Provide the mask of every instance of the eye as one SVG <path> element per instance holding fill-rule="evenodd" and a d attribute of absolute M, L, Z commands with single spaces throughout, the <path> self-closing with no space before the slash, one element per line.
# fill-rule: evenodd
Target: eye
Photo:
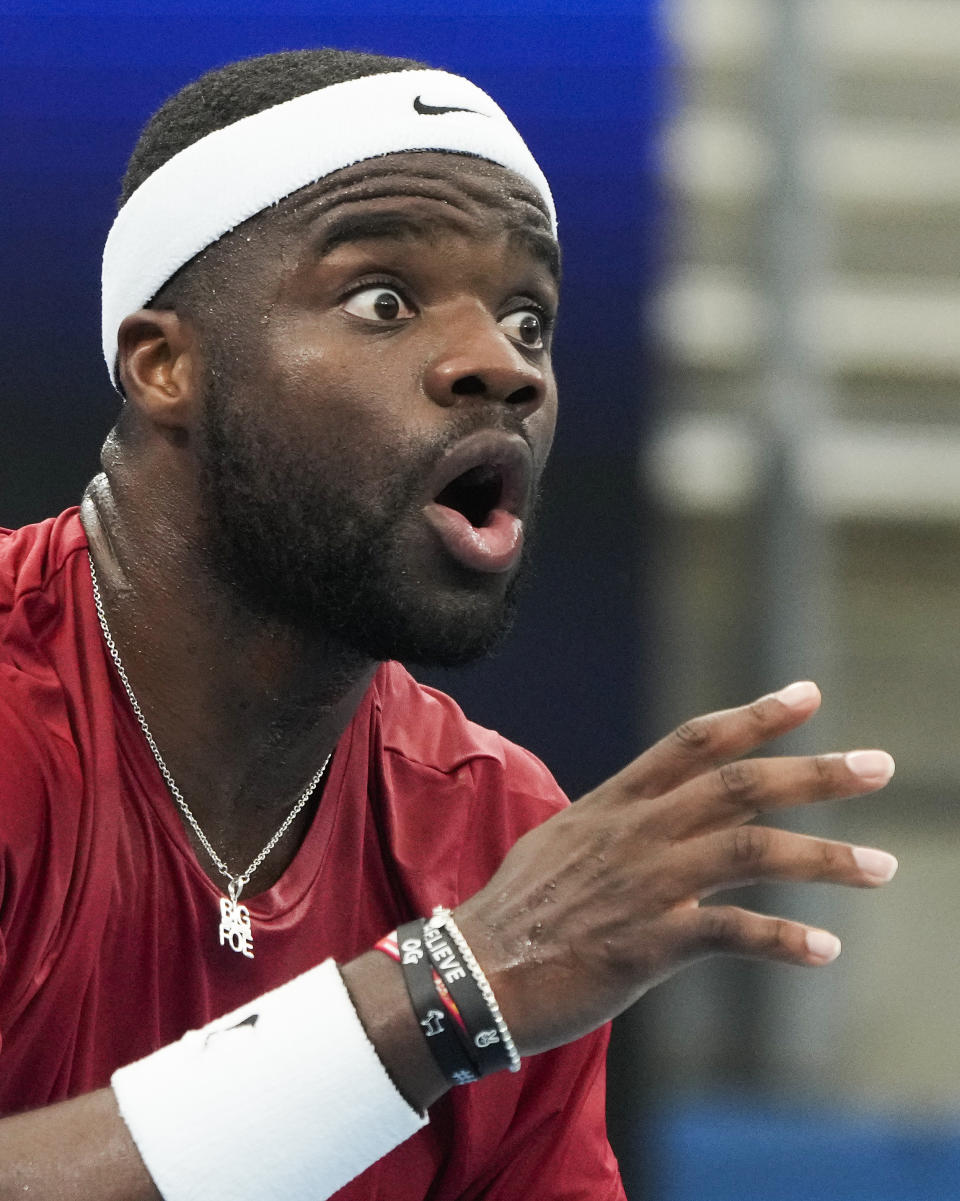
<path fill-rule="evenodd" d="M 500 319 L 500 325 L 510 338 L 524 347 L 535 350 L 543 349 L 547 322 L 544 314 L 536 309 L 518 309 Z"/>
<path fill-rule="evenodd" d="M 342 304 L 343 309 L 350 314 L 367 320 L 384 322 L 409 319 L 416 315 L 402 297 L 394 289 L 379 285 L 365 287 L 349 296 Z"/>

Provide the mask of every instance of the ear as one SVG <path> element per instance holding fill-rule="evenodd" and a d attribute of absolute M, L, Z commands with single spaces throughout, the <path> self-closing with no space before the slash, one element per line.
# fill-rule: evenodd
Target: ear
<path fill-rule="evenodd" d="M 171 428 L 187 428 L 193 424 L 201 374 L 198 340 L 191 323 L 171 310 L 142 309 L 124 318 L 118 332 L 118 377 L 127 401 L 136 407 L 148 421 L 155 425 Z"/>

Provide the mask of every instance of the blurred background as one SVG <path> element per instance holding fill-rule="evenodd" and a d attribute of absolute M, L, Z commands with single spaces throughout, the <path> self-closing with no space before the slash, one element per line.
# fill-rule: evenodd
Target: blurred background
<path fill-rule="evenodd" d="M 653 561 L 644 582 L 657 611 L 646 689 L 662 722 L 800 675 L 816 677 L 825 692 L 824 710 L 797 744 L 807 747 L 886 746 L 899 761 L 895 782 L 880 796 L 788 818 L 788 825 L 889 848 L 901 857 L 901 874 L 882 894 L 770 895 L 769 904 L 837 931 L 846 951 L 827 973 L 782 972 L 741 963 L 697 967 L 650 996 L 642 1028 L 655 1097 L 699 1097 L 700 1105 L 674 1111 L 682 1130 L 667 1172 L 710 1197 L 948 1198 L 960 1194 L 960 1046 L 955 1032 L 960 970 L 950 924 L 960 896 L 957 866 L 957 642 L 960 454 L 958 407 L 960 288 L 960 6 L 948 0 L 671 0 L 660 8 L 672 66 L 662 165 L 669 198 L 670 255 L 647 315 L 660 349 L 655 432 L 643 440 L 641 478 L 657 514 Z"/>
<path fill-rule="evenodd" d="M 896 781 L 879 797 L 789 816 L 787 824 L 894 850 L 903 864 L 896 882 L 879 895 L 768 889 L 743 900 L 835 929 L 846 948 L 836 966 L 814 973 L 741 963 L 701 963 L 654 992 L 618 1023 L 610 1063 L 610 1127 L 633 1201 L 867 1201 L 916 1201 L 960 1196 L 960 966 L 953 926 L 960 899 L 956 849 L 960 740 L 955 737 L 960 655 L 954 617 L 960 595 L 960 284 L 960 10 L 955 0 L 641 0 L 617 3 L 287 2 L 0 3 L 0 131 L 5 149 L 0 206 L 4 353 L 0 384 L 0 525 L 39 520 L 78 500 L 117 409 L 99 355 L 99 260 L 125 161 L 143 123 L 165 97 L 206 69 L 248 54 L 325 44 L 412 56 L 468 75 L 493 93 L 520 126 L 555 187 L 565 254 L 565 291 L 557 357 L 563 404 L 534 581 L 513 641 L 495 661 L 456 674 L 418 673 L 454 693 L 471 715 L 535 750 L 576 797 L 682 719 L 809 676 L 822 683 L 824 710 L 790 749 L 884 745 L 899 759 Z"/>

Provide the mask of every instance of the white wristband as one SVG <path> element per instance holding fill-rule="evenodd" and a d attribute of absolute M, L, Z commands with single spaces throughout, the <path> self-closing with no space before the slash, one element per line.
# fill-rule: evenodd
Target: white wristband
<path fill-rule="evenodd" d="M 119 1108 L 147 1168 L 165 1201 L 206 1201 L 215 1196 L 238 1201 L 291 1201 L 303 1197 L 316 1201 L 328 1197 L 427 1123 L 427 1118 L 411 1108 L 392 1084 L 357 1016 L 334 962 L 330 960 L 144 1059 L 118 1070 L 111 1079 Z"/>

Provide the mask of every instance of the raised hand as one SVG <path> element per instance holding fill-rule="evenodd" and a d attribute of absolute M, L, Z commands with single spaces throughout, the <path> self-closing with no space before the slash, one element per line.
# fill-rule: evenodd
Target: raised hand
<path fill-rule="evenodd" d="M 687 722 L 577 803 L 519 839 L 487 886 L 456 910 L 458 922 L 488 976 L 521 1054 L 532 1054 L 580 1037 L 622 1011 L 646 990 L 690 962 L 710 954 L 727 954 L 817 966 L 837 958 L 841 944 L 833 934 L 787 919 L 699 901 L 718 891 L 762 881 L 820 881 L 866 888 L 886 883 L 896 871 L 896 860 L 888 853 L 748 823 L 760 814 L 811 802 L 864 794 L 884 786 L 895 768 L 888 753 L 870 749 L 805 757 L 741 758 L 756 747 L 803 724 L 820 706 L 817 686 L 803 681 L 740 708 L 715 713 Z"/>

